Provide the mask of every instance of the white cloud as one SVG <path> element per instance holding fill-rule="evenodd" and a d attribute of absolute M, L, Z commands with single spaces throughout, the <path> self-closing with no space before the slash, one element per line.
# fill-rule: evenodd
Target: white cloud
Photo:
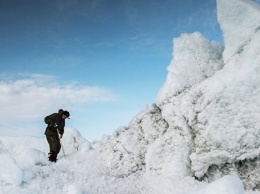
<path fill-rule="evenodd" d="M 104 102 L 117 100 L 114 94 L 106 88 L 88 86 L 73 82 L 65 84 L 61 84 L 53 77 L 42 75 L 34 74 L 27 76 L 23 75 L 18 79 L 4 79 L 0 80 L 0 105 L 1 109 L 0 114 L 0 121 L 6 123 L 27 122 L 33 122 L 42 119 L 42 115 L 51 113 L 59 108 L 76 109 L 77 107 L 87 103 Z"/>

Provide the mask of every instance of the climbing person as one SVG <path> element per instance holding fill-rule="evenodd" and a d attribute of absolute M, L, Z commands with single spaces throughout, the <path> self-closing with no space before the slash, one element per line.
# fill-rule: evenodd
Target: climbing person
<path fill-rule="evenodd" d="M 44 120 L 47 125 L 45 132 L 46 138 L 49 145 L 50 151 L 48 154 L 49 161 L 54 162 L 58 161 L 57 160 L 57 156 L 60 151 L 61 147 L 60 139 L 61 139 L 64 133 L 65 121 L 66 118 L 69 118 L 70 114 L 68 111 L 60 109 L 58 112 L 59 113 L 54 113 L 48 116 L 46 116 Z"/>

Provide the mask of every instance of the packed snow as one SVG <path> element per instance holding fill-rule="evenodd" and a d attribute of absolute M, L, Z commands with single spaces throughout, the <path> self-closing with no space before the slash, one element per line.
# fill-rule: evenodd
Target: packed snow
<path fill-rule="evenodd" d="M 104 154 L 109 155 L 112 153 L 101 153 L 99 142 L 94 143 L 92 148 L 90 142 L 82 137 L 79 132 L 72 128 L 66 128 L 66 132 L 62 140 L 65 156 L 61 151 L 57 163 L 52 163 L 47 160 L 46 152 L 48 147 L 47 141 L 43 138 L 23 137 L 17 137 L 13 138 L 5 137 L 0 137 L 1 146 L 0 161 L 0 193 L 19 193 L 23 194 L 36 193 L 66 193 L 70 194 L 113 193 L 141 193 L 145 194 L 149 193 L 204 194 L 208 193 L 215 194 L 243 194 L 244 192 L 241 180 L 236 176 L 226 176 L 209 184 L 204 182 L 200 182 L 190 177 L 186 177 L 182 179 L 175 178 L 167 175 L 158 175 L 151 173 L 135 173 L 128 176 L 119 176 L 112 174 L 101 156 Z M 78 143 L 78 150 L 74 144 L 74 138 Z M 250 191 L 249 193 L 258 193 Z"/>
<path fill-rule="evenodd" d="M 44 193 L 95 194 L 100 193 L 119 194 L 123 193 L 156 194 L 259 194 L 260 184 L 260 108 L 260 81 L 259 77 L 260 69 L 260 6 L 255 2 L 248 0 L 217 0 L 217 8 L 218 20 L 223 33 L 224 45 L 213 41 L 209 41 L 200 33 L 184 34 L 173 40 L 173 58 L 168 68 L 168 74 L 165 82 L 158 94 L 156 103 L 144 107 L 131 121 L 128 126 L 118 128 L 112 135 L 104 135 L 100 141 L 90 142 L 81 136 L 80 132 L 73 128 L 66 128 L 62 142 L 62 149 L 55 164 L 47 161 L 48 145 L 45 138 L 27 137 L 0 137 L 0 193 L 6 194 L 13 193 L 25 194 L 34 193 Z"/>

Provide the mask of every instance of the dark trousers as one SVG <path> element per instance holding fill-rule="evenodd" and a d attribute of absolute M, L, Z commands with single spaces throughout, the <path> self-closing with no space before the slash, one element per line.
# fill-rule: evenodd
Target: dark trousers
<path fill-rule="evenodd" d="M 57 136 L 47 136 L 46 134 L 46 138 L 48 142 L 50 150 L 50 152 L 52 152 L 56 153 L 56 156 L 60 151 L 61 147 L 60 140 Z"/>

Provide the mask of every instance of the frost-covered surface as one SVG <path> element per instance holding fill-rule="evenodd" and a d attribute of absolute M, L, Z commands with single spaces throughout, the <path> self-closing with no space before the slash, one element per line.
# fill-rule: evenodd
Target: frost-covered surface
<path fill-rule="evenodd" d="M 218 7 L 219 22 L 225 37 L 225 47 L 215 42 L 210 42 L 197 32 L 190 34 L 183 34 L 180 38 L 174 39 L 174 49 L 173 58 L 168 68 L 169 72 L 165 83 L 158 95 L 156 103 L 143 109 L 131 122 L 128 127 L 118 129 L 111 137 L 107 138 L 101 152 L 108 149 L 112 154 L 103 157 L 117 176 L 127 176 L 132 173 L 141 171 L 145 173 L 153 173 L 159 175 L 167 175 L 180 178 L 191 177 L 210 182 L 229 174 L 239 176 L 243 182 L 245 187 L 249 189 L 260 189 L 260 162 L 259 158 L 260 150 L 260 99 L 260 57 L 259 44 L 260 38 L 259 5 L 247 0 L 218 0 Z M 239 26 L 240 33 L 236 32 L 234 24 Z"/>
<path fill-rule="evenodd" d="M 244 190 L 243 185 L 240 179 L 236 176 L 232 176 L 228 175 L 229 176 L 224 176 L 223 178 L 216 180 L 211 183 L 203 188 L 196 191 L 192 192 L 192 194 L 221 194 L 244 194 Z"/>
<path fill-rule="evenodd" d="M 173 58 L 168 68 L 169 72 L 165 83 L 159 92 L 156 103 L 145 107 L 132 120 L 128 126 L 119 128 L 110 136 L 104 136 L 102 140 L 91 144 L 72 128 L 67 129 L 62 140 L 66 155 L 66 159 L 60 152 L 58 162 L 52 165 L 45 159 L 49 148 L 45 139 L 28 137 L 11 138 L 7 137 L 0 137 L 0 187 L 2 193 L 96 193 L 134 193 L 193 194 L 216 193 L 243 194 L 242 181 L 247 194 L 260 193 L 251 189 L 260 189 L 260 95 L 260 32 L 259 5 L 247 0 L 217 0 L 218 10 L 218 19 L 223 33 L 225 46 L 215 42 L 209 42 L 198 32 L 190 34 L 184 34 L 178 38 L 174 39 L 174 47 Z M 76 145 L 73 138 L 77 140 Z"/>
<path fill-rule="evenodd" d="M 172 143 L 186 148 L 186 152 L 173 147 L 174 151 L 178 152 L 182 157 L 185 152 L 185 158 L 190 159 L 190 166 L 183 165 L 183 169 L 200 179 L 211 181 L 226 174 L 238 174 L 247 188 L 260 188 L 260 179 L 259 175 L 260 163 L 259 157 L 260 145 L 259 136 L 260 138 L 260 81 L 259 77 L 260 69 L 260 53 L 259 48 L 260 34 L 259 30 L 260 24 L 260 14 L 259 5 L 246 0 L 218 0 L 218 16 L 225 40 L 224 60 L 218 59 L 220 49 L 212 49 L 217 53 L 208 55 L 206 58 L 214 59 L 210 65 L 212 70 L 217 70 L 212 72 L 210 77 L 204 79 L 197 73 L 193 76 L 197 81 L 187 86 L 187 79 L 182 80 L 183 75 L 176 75 L 175 67 L 178 67 L 178 59 L 186 56 L 182 49 L 176 49 L 179 53 L 173 55 L 174 57 L 169 67 L 169 73 L 165 84 L 158 96 L 157 105 L 162 111 L 162 116 L 169 124 L 169 130 L 175 131 L 174 137 L 175 143 Z M 185 35 L 174 41 L 179 45 L 187 45 L 187 39 Z M 181 62 L 182 68 L 189 72 L 190 63 L 194 64 L 189 58 L 187 63 Z M 188 42 L 195 39 L 200 36 L 195 33 L 188 38 Z M 225 63 L 223 67 L 220 71 L 221 63 Z M 196 55 L 199 51 L 193 50 Z M 201 37 L 200 43 L 204 45 Z M 199 43 L 196 39 L 195 44 Z"/>
<path fill-rule="evenodd" d="M 183 194 L 193 188 L 195 190 L 204 184 L 188 177 L 182 180 L 174 179 L 170 177 L 138 172 L 130 174 L 127 176 L 118 176 L 113 173 L 114 167 L 109 166 L 107 162 L 109 160 L 104 160 L 106 154 L 107 156 L 111 155 L 110 149 L 103 149 L 109 138 L 104 137 L 103 141 L 97 143 L 92 146 L 89 142 L 80 135 L 77 130 L 70 128 L 66 128 L 62 142 L 66 154 L 66 158 L 61 151 L 57 164 L 47 161 L 48 146 L 47 142 L 44 138 L 22 137 L 11 138 L 9 137 L 0 137 L 0 146 L 1 150 L 0 157 L 0 194 L 19 193 L 63 193 L 74 194 L 121 193 L 138 193 L 142 194 L 153 193 L 174 193 Z M 77 150 L 74 146 L 74 137 L 79 145 Z M 160 186 L 156 185 L 158 182 Z"/>
<path fill-rule="evenodd" d="M 218 20 L 221 25 L 222 30 L 226 48 L 224 52 L 224 61 L 227 62 L 235 55 L 238 53 L 243 52 L 245 46 L 252 42 L 252 37 L 257 33 L 259 33 L 260 27 L 260 5 L 253 2 L 249 0 L 227 0 L 229 1 L 221 0 L 217 0 L 217 6 L 222 8 L 218 9 L 217 17 L 218 15 Z"/>
<path fill-rule="evenodd" d="M 71 152 L 64 157 L 62 153 L 59 154 L 59 159 L 57 163 L 52 163 L 46 160 L 47 154 L 39 149 L 45 148 L 44 144 L 46 140 L 43 138 L 34 138 L 16 137 L 14 142 L 10 137 L 0 137 L 0 141 L 5 143 L 1 144 L 0 163 L 0 194 L 19 193 L 20 194 L 39 193 L 56 193 L 79 194 L 85 194 L 110 193 L 119 194 L 124 193 L 128 194 L 132 193 L 147 194 L 205 194 L 205 192 L 213 194 L 218 193 L 227 194 L 242 194 L 243 188 L 241 181 L 238 177 L 224 177 L 210 184 L 204 182 L 200 182 L 191 177 L 187 177 L 180 179 L 169 174 L 163 174 L 159 175 L 152 172 L 148 172 L 144 173 L 140 171 L 132 173 L 127 176 L 118 176 L 113 173 L 111 166 L 108 166 L 107 161 L 104 161 L 104 155 L 112 155 L 108 149 L 101 149 L 106 147 L 102 143 L 109 141 L 109 137 L 104 137 L 103 141 L 92 146 L 88 141 L 81 137 L 79 133 L 71 128 L 66 130 L 62 142 L 67 149 L 71 148 Z M 74 141 L 67 141 L 74 138 L 79 141 L 78 150 L 74 149 Z M 247 191 L 246 194 L 256 194 L 260 193 L 256 191 Z M 20 153 L 16 150 L 17 145 L 20 145 Z M 26 139 L 31 141 L 24 141 Z M 120 172 L 122 169 L 118 169 Z"/>
<path fill-rule="evenodd" d="M 207 78 L 212 76 L 216 71 L 220 70 L 223 66 L 222 57 L 223 47 L 220 43 L 214 42 L 210 42 L 205 38 L 198 32 L 191 34 L 184 34 L 180 37 L 174 39 L 173 43 L 174 47 L 173 58 L 168 68 L 168 73 L 166 81 L 164 85 L 160 91 L 157 100 L 157 104 L 160 104 L 169 101 L 170 98 L 177 95 L 197 84 L 201 82 Z"/>

